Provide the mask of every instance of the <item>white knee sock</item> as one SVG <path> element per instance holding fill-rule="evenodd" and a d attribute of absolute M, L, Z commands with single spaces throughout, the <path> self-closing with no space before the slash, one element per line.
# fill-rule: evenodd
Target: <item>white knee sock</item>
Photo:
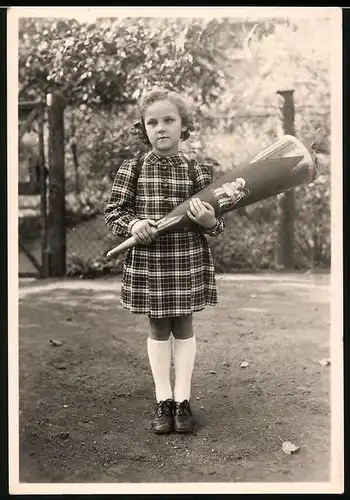
<path fill-rule="evenodd" d="M 175 380 L 174 401 L 181 402 L 186 399 L 190 401 L 191 387 L 191 382 L 194 365 L 196 350 L 196 339 L 195 336 L 187 339 L 174 339 L 174 356 L 175 376 Z"/>
<path fill-rule="evenodd" d="M 157 402 L 164 401 L 169 398 L 172 399 L 173 396 L 171 387 L 170 378 L 171 354 L 171 347 L 170 338 L 165 341 L 160 341 L 148 338 L 147 342 L 147 346 L 149 361 L 155 385 L 155 389 Z"/>

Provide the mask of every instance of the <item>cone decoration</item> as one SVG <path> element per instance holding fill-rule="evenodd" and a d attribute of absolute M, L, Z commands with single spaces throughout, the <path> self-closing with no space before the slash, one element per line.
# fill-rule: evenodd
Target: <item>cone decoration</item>
<path fill-rule="evenodd" d="M 306 147 L 302 142 L 292 135 L 284 135 L 258 154 L 248 162 L 240 164 L 200 191 L 179 205 L 168 214 L 157 222 L 157 230 L 155 237 L 169 233 L 189 231 L 201 231 L 201 228 L 188 217 L 189 205 L 191 199 L 195 197 L 212 205 L 217 216 L 240 208 L 288 191 L 298 186 L 313 182 L 317 176 L 318 170 L 318 164 L 316 155 L 311 148 Z M 136 239 L 132 236 L 108 252 L 106 257 L 110 257 L 138 244 Z"/>

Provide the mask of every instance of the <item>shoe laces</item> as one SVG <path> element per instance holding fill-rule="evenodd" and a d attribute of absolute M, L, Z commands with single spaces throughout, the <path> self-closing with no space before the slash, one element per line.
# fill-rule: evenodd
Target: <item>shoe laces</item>
<path fill-rule="evenodd" d="M 186 400 L 184 400 L 184 401 L 177 404 L 176 407 L 176 411 L 177 415 L 181 416 L 182 415 L 185 413 L 185 410 L 189 410 L 189 402 Z"/>
<path fill-rule="evenodd" d="M 172 409 L 173 401 L 171 400 L 167 400 L 165 401 L 160 401 L 158 404 L 157 415 L 160 417 L 164 415 L 171 416 L 172 414 Z"/>

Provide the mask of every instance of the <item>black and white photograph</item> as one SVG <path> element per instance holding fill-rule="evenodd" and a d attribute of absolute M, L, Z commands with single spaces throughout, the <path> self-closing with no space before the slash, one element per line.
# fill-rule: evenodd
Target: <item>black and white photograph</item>
<path fill-rule="evenodd" d="M 8 166 L 9 372 L 9 485 L 11 494 L 190 493 L 340 493 L 344 492 L 342 324 L 342 10 L 337 7 L 28 7 L 8 8 Z"/>

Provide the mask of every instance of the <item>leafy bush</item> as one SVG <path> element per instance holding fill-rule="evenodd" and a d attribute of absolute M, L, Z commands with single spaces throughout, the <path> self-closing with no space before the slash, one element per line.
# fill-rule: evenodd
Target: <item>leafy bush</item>
<path fill-rule="evenodd" d="M 321 175 L 315 182 L 306 186 L 301 186 L 296 191 L 296 195 L 297 213 L 295 227 L 296 249 L 296 256 L 298 261 L 303 267 L 322 268 L 329 268 L 331 264 L 331 222 L 330 199 L 331 194 L 330 179 L 329 175 Z"/>
<path fill-rule="evenodd" d="M 270 269 L 274 269 L 274 260 L 276 240 L 276 219 L 268 222 L 258 218 L 245 215 L 241 215 L 238 211 L 226 214 L 225 218 L 226 224 L 225 231 L 218 237 L 208 239 L 211 248 L 217 272 L 253 271 Z"/>
<path fill-rule="evenodd" d="M 91 218 L 103 212 L 110 195 L 111 183 L 106 177 L 101 179 L 85 179 L 82 190 L 78 193 L 71 192 L 66 195 L 66 209 L 67 225 L 76 224 L 77 222 Z"/>
<path fill-rule="evenodd" d="M 95 259 L 83 259 L 77 255 L 73 255 L 67 259 L 67 276 L 88 279 L 96 278 L 110 274 L 120 274 L 123 266 L 123 259 L 119 257 L 112 259 L 108 259 L 104 256 L 101 256 Z"/>

